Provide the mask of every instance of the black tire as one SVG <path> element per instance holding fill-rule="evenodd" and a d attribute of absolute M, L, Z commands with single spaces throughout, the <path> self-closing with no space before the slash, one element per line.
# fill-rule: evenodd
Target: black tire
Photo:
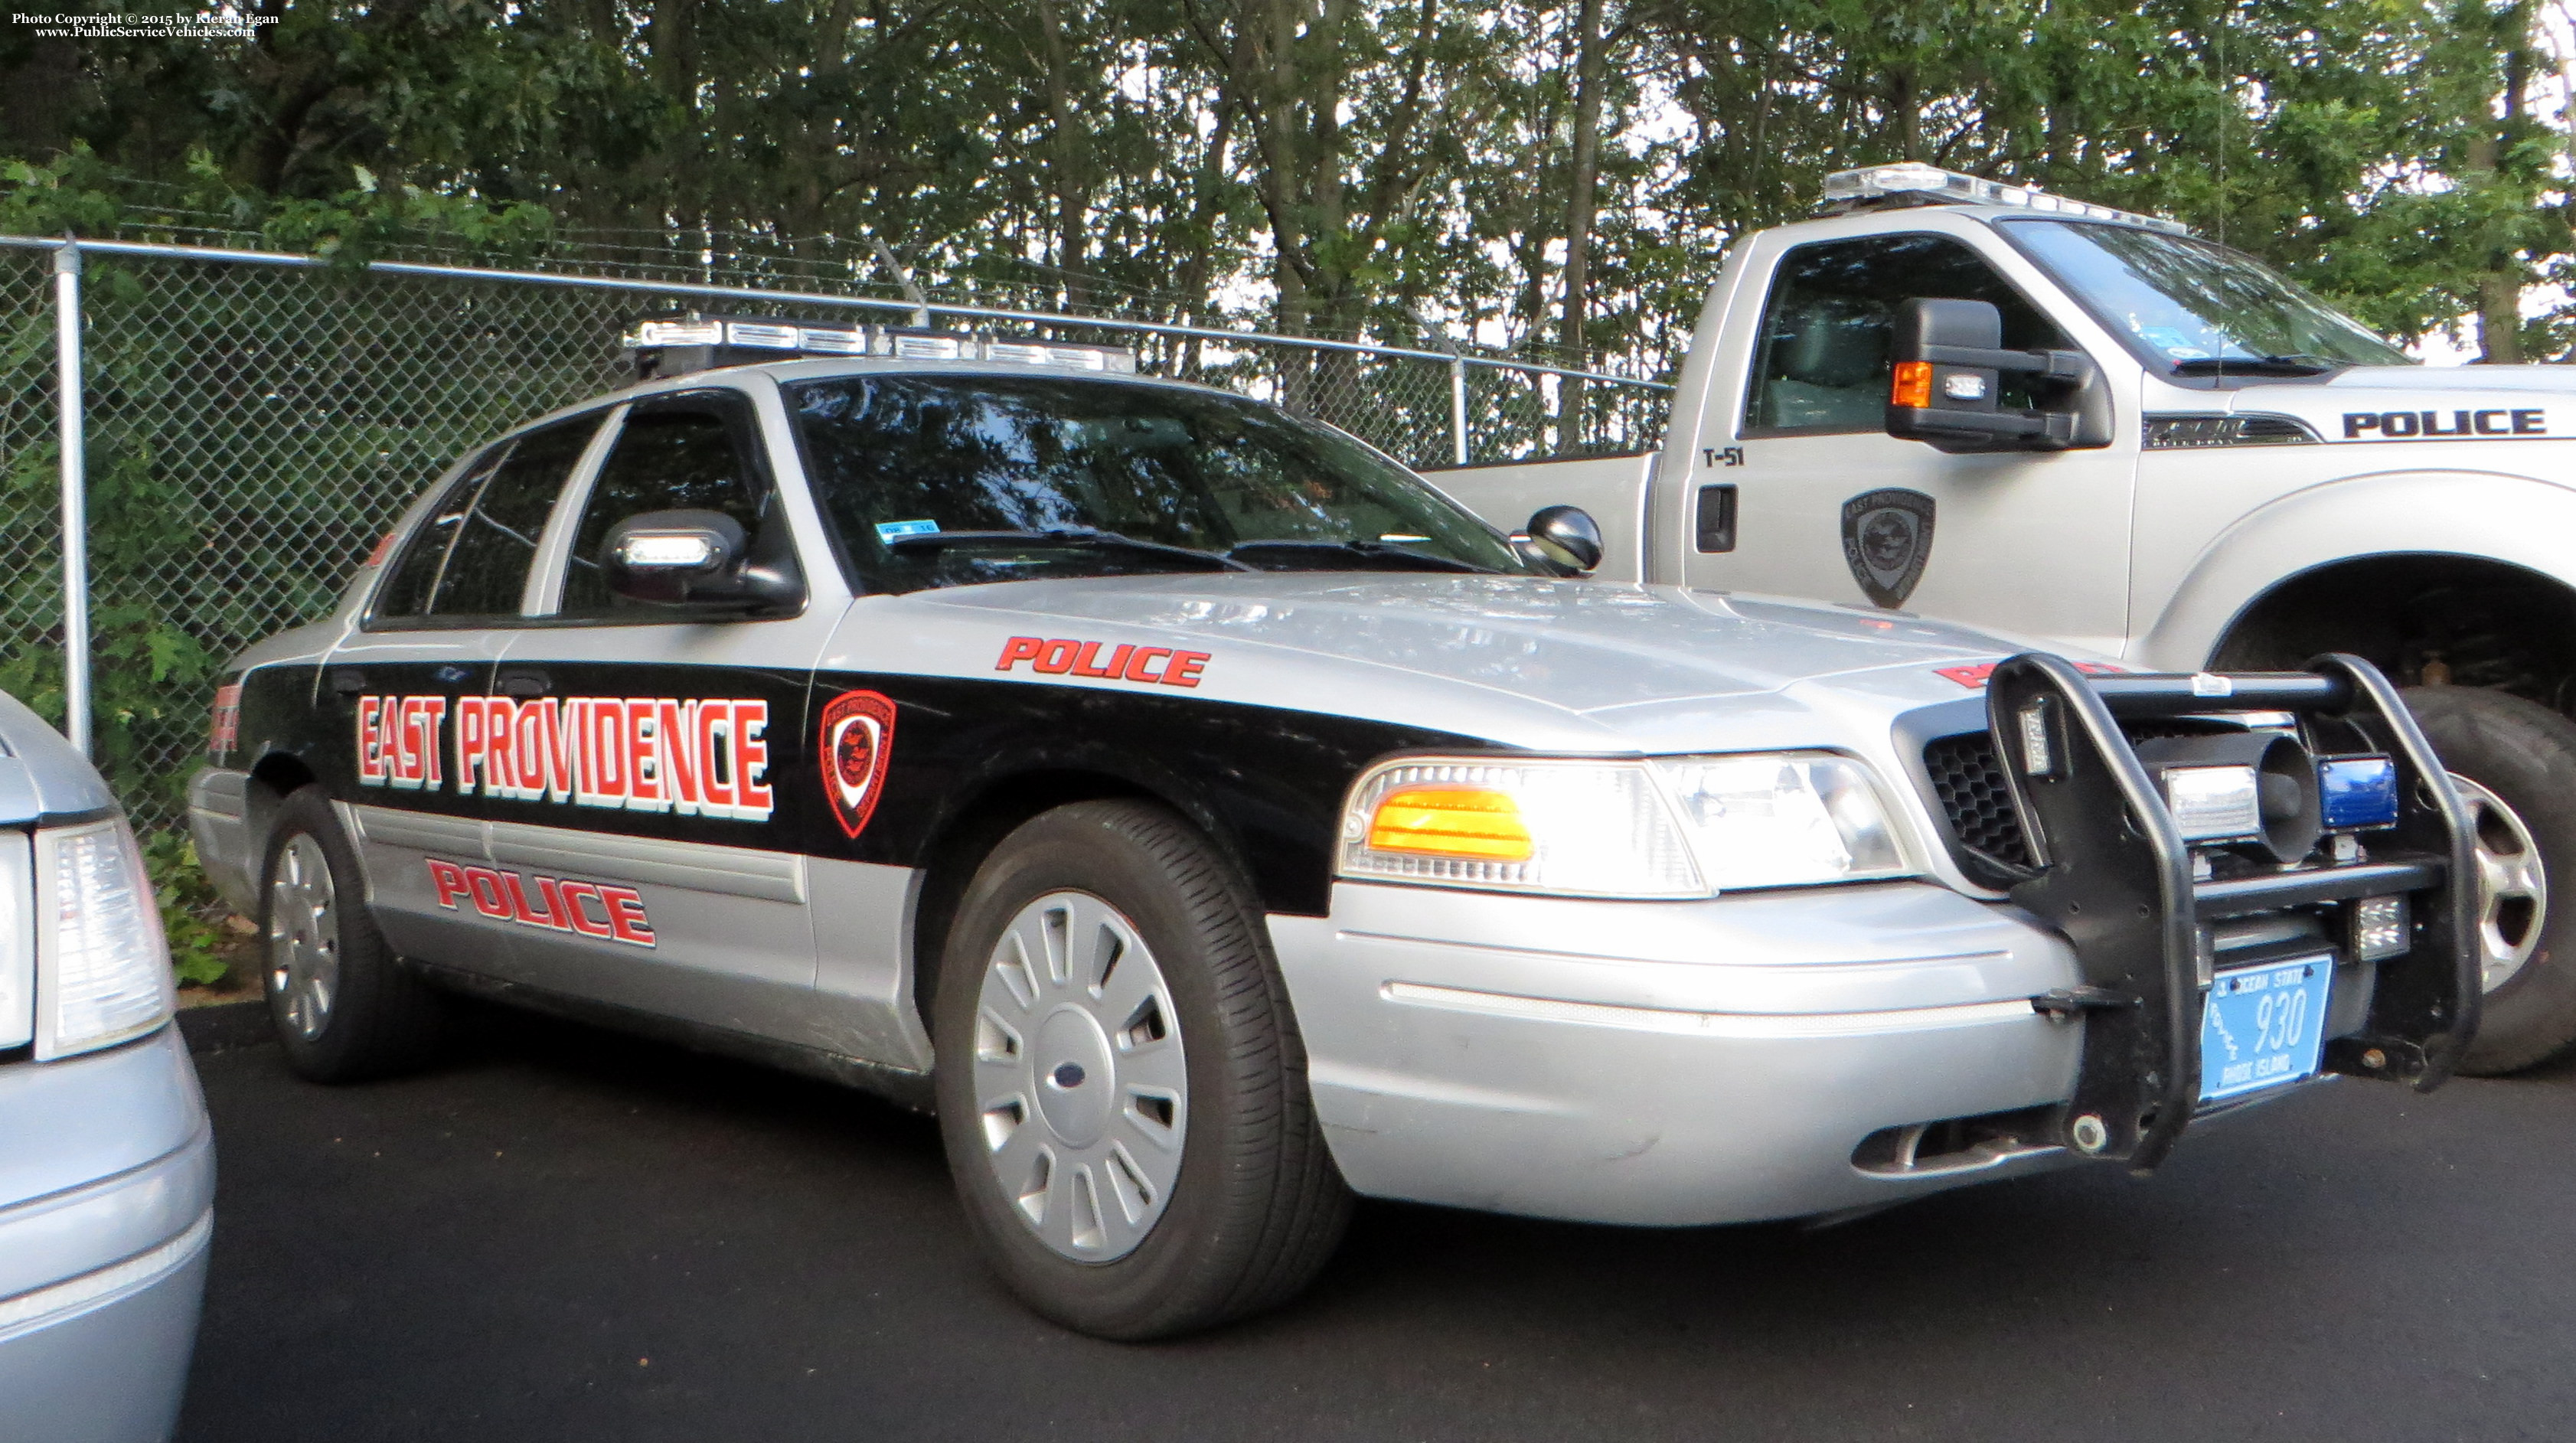
<path fill-rule="evenodd" d="M 2536 916 L 2507 917 L 2506 935 L 2519 939 L 2537 933 L 2536 945 L 2517 971 L 2486 994 L 2480 1029 L 2459 1069 L 2473 1075 L 2499 1075 L 2530 1067 L 2576 1044 L 2576 722 L 2529 701 L 2486 689 L 2442 686 L 2409 689 L 2404 699 L 2447 769 L 2480 785 L 2511 809 L 2538 852 L 2551 895 Z M 2488 846 L 2511 845 L 2508 827 L 2490 812 L 2482 829 Z"/>
<path fill-rule="evenodd" d="M 366 907 L 363 873 L 323 790 L 308 785 L 289 796 L 279 809 L 263 862 L 259 900 L 260 965 L 264 997 L 289 1067 L 308 1081 L 339 1083 L 382 1077 L 417 1067 L 434 1056 L 443 1032 L 445 999 L 416 973 L 399 965 Z M 317 1008 L 314 994 L 303 988 L 291 956 L 299 943 L 327 945 L 334 975 Z M 304 878 L 317 848 L 332 899 L 327 917 L 296 899 L 313 896 Z"/>
<path fill-rule="evenodd" d="M 1204 1328 L 1277 1305 L 1301 1291 L 1330 1256 L 1346 1226 L 1351 1202 L 1313 1114 L 1301 1040 L 1250 889 L 1188 822 L 1155 805 L 1121 800 L 1077 803 L 1041 815 L 1010 834 L 985 860 L 961 900 L 944 952 L 933 1009 L 938 1113 L 953 1177 L 975 1238 L 1002 1281 L 1035 1311 L 1066 1326 L 1099 1337 L 1138 1342 Z M 1187 1084 L 1186 1122 L 1175 1181 L 1134 1249 L 1111 1261 L 1081 1261 L 1048 1244 L 1006 1195 L 977 1098 L 976 1028 L 988 966 L 1006 930 L 1042 899 L 1069 891 L 1105 901 L 1142 940 L 1171 998 Z"/>

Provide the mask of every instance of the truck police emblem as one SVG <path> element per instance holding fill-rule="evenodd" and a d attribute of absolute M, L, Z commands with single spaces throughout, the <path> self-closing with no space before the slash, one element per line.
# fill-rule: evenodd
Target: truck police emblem
<path fill-rule="evenodd" d="M 1844 554 L 1853 576 L 1873 603 L 1890 609 L 1901 607 L 1922 576 L 1933 539 L 1935 503 L 1932 497 L 1912 490 L 1894 488 L 1869 491 L 1846 502 L 1840 515 Z"/>
<path fill-rule="evenodd" d="M 890 698 L 868 690 L 842 693 L 824 708 L 818 752 L 827 796 L 840 825 L 851 839 L 860 836 L 876 807 L 888 765 L 896 717 L 896 706 Z"/>

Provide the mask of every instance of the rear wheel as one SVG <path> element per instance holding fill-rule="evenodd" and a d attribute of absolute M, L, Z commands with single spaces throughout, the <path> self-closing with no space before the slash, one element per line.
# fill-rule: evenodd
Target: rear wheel
<path fill-rule="evenodd" d="M 1311 1112 L 1301 1043 L 1247 887 L 1188 823 L 1161 808 L 1125 800 L 1069 805 L 1027 823 L 1000 843 L 969 885 L 950 933 L 933 1010 L 939 1116 L 953 1178 L 979 1245 L 1004 1282 L 1038 1313 L 1093 1335 L 1138 1341 L 1202 1328 L 1277 1304 L 1301 1290 L 1328 1257 L 1347 1220 L 1349 1200 Z"/>
<path fill-rule="evenodd" d="M 2457 786 L 2472 819 L 2478 886 L 2478 935 L 2485 992 L 2483 1020 L 2460 1070 L 2479 1076 L 2526 1069 L 2576 1042 L 2576 908 L 2565 895 L 2553 907 L 2548 878 L 2576 876 L 2576 723 L 2534 703 L 2493 690 L 2430 686 L 2406 691 L 2405 700 Z"/>
<path fill-rule="evenodd" d="M 356 856 L 320 788 L 308 786 L 293 793 L 279 809 L 263 869 L 260 924 L 263 989 L 285 1057 L 292 1069 L 309 1080 L 344 1083 L 416 1067 L 434 1052 L 441 1029 L 443 999 L 417 975 L 400 967 L 369 915 Z"/>

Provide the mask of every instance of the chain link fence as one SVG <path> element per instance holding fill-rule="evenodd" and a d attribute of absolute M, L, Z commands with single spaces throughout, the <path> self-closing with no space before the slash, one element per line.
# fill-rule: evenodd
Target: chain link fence
<path fill-rule="evenodd" d="M 467 448 L 526 418 L 627 383 L 615 338 L 641 312 L 691 307 L 745 314 L 862 315 L 902 323 L 903 309 L 852 311 L 849 297 L 767 291 L 720 295 L 652 282 L 422 266 L 346 271 L 183 247 L 85 248 L 82 294 L 96 759 L 143 829 L 182 821 L 185 780 L 201 752 L 213 679 L 224 658 L 256 639 L 327 614 L 351 571 L 424 484 Z M 1142 371 L 1234 388 L 1338 425 L 1416 467 L 1452 465 L 1461 445 L 1478 462 L 1554 454 L 1562 371 L 1509 360 L 1065 316 L 976 311 L 932 302 L 931 323 L 953 329 L 1025 330 L 1134 347 Z M 63 719 L 64 645 L 53 245 L 0 245 L 0 686 L 58 724 Z M 1663 429 L 1664 387 L 1600 377 L 1583 388 L 1587 451 L 1649 447 Z"/>

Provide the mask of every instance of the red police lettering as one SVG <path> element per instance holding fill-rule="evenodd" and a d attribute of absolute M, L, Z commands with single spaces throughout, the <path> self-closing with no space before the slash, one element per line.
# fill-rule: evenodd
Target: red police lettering
<path fill-rule="evenodd" d="M 1147 670 L 1149 663 L 1157 659 L 1169 658 L 1172 654 L 1171 649 L 1146 647 L 1138 649 L 1125 668 L 1122 674 L 1126 680 L 1148 683 L 1158 683 L 1163 679 L 1161 675 Z"/>
<path fill-rule="evenodd" d="M 1201 669 L 1210 658 L 1210 654 L 1192 651 L 1175 651 L 1165 669 L 1162 680 L 1165 685 L 1194 688 L 1198 686 Z"/>
<path fill-rule="evenodd" d="M 1042 638 L 1020 636 L 1014 636 L 1007 639 L 995 669 L 1001 671 L 1009 671 L 1017 662 L 1036 659 L 1046 645 Z"/>
<path fill-rule="evenodd" d="M 630 887 L 602 886 L 599 893 L 607 908 L 610 931 L 615 940 L 635 945 L 650 947 L 655 944 L 655 935 L 649 925 L 640 894 Z"/>

